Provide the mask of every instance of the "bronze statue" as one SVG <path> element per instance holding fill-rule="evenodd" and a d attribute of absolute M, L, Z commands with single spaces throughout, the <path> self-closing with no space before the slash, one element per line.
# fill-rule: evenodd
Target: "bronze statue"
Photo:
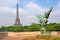
<path fill-rule="evenodd" d="M 46 31 L 45 26 L 48 21 L 49 16 L 52 10 L 52 6 L 47 13 L 46 11 L 44 14 L 45 15 L 41 15 L 37 16 L 38 19 L 41 25 L 42 25 L 41 32 L 42 35 L 46 35 Z"/>
<path fill-rule="evenodd" d="M 45 15 L 38 15 L 37 17 L 39 20 L 40 24 L 45 23 L 45 25 L 48 21 L 49 16 L 52 10 L 52 6 L 47 13 L 46 11 L 44 14 Z"/>

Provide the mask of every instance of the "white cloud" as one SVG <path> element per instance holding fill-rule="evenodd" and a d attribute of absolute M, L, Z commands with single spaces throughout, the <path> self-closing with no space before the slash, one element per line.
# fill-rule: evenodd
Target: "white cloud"
<path fill-rule="evenodd" d="M 60 2 L 59 0 L 57 7 L 58 6 L 59 9 L 60 7 Z"/>
<path fill-rule="evenodd" d="M 44 8 L 34 3 L 31 2 L 25 6 L 25 8 L 27 11 L 28 12 L 31 14 L 40 14 L 40 15 L 44 13 L 47 9 L 48 8 Z M 44 10 L 44 11 L 43 12 L 43 10 Z"/>
<path fill-rule="evenodd" d="M 9 7 L 14 5 L 19 1 L 17 0 L 0 0 L 0 6 L 9 6 Z"/>
<path fill-rule="evenodd" d="M 23 21 L 23 24 L 30 24 L 34 22 L 34 23 L 37 23 L 36 15 L 41 15 L 44 14 L 45 11 L 47 11 L 47 8 L 44 8 L 36 4 L 31 2 L 29 3 L 24 7 L 24 9 L 23 9 L 24 11 L 21 12 L 22 15 L 24 16 L 22 20 Z M 26 20 L 28 20 L 26 21 Z M 23 20 L 24 20 L 24 21 Z"/>
<path fill-rule="evenodd" d="M 55 10 L 54 8 L 51 14 L 49 19 L 49 23 L 53 22 L 51 23 L 55 22 L 56 23 L 60 23 L 60 1 L 59 1 L 55 8 Z"/>
<path fill-rule="evenodd" d="M 10 7 L 12 7 L 17 4 L 15 3 L 19 0 L 0 0 L 0 26 L 5 25 L 5 26 L 9 25 L 13 25 L 12 24 L 14 17 L 13 13 L 14 15 L 16 13 L 16 9 Z"/>
<path fill-rule="evenodd" d="M 11 7 L 16 6 L 16 3 L 20 0 L 0 0 L 0 14 L 4 14 L 8 13 L 15 14 L 16 13 L 16 9 Z"/>
<path fill-rule="evenodd" d="M 31 2 L 25 6 L 25 9 L 27 10 L 25 10 L 29 16 L 26 17 L 32 22 L 30 23 L 35 22 L 37 23 L 36 17 L 34 16 L 39 15 L 45 14 L 43 13 L 49 9 L 42 7 L 41 6 Z M 52 22 L 60 23 L 60 8 L 59 10 L 60 6 L 59 8 L 60 3 L 59 1 L 58 6 L 56 6 L 55 10 L 54 8 L 50 15 L 49 20 L 48 18 L 48 23 L 54 23 Z M 24 13 L 25 13 L 25 12 L 24 11 Z"/>
<path fill-rule="evenodd" d="M 15 13 L 15 9 L 7 7 L 0 7 L 0 14 L 4 14 L 9 13 L 7 14 L 11 13 L 11 14 Z"/>

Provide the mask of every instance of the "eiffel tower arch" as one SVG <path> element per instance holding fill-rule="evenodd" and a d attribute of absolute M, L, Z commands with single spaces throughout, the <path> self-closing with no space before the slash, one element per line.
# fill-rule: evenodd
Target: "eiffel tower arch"
<path fill-rule="evenodd" d="M 17 4 L 17 8 L 16 17 L 15 21 L 14 26 L 22 26 L 22 25 L 20 21 L 18 9 L 18 2 Z"/>

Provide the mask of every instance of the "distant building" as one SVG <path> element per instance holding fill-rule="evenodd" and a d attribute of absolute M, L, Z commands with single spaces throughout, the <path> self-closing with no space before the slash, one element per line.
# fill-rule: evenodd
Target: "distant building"
<path fill-rule="evenodd" d="M 18 9 L 18 2 L 17 4 L 17 10 L 16 17 L 15 21 L 14 26 L 22 26 L 21 22 L 20 21 Z"/>

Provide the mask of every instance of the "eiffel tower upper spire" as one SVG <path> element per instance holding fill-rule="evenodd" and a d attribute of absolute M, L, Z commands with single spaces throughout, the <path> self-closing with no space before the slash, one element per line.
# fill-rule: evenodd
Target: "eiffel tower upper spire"
<path fill-rule="evenodd" d="M 18 6 L 18 2 L 17 4 L 17 8 L 16 12 L 17 10 L 16 15 L 15 24 L 13 25 L 18 26 L 22 26 L 22 23 L 21 25 L 19 15 Z"/>

